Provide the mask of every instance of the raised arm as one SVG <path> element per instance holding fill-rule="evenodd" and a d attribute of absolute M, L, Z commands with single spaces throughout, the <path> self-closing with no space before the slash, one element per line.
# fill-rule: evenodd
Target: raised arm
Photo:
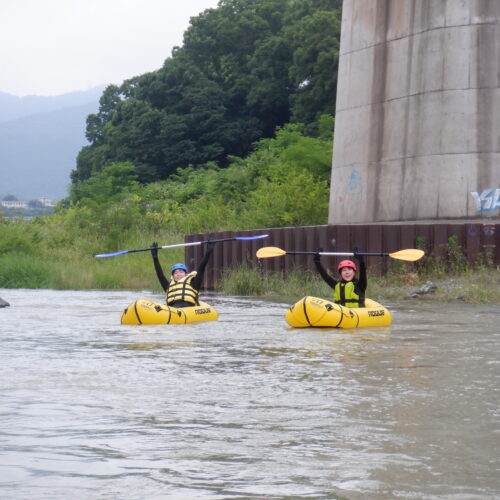
<path fill-rule="evenodd" d="M 169 285 L 169 280 L 165 276 L 158 258 L 158 246 L 155 241 L 151 246 L 151 252 L 153 260 L 156 273 L 159 281 L 164 291 L 166 291 Z"/>
<path fill-rule="evenodd" d="M 333 277 L 329 275 L 325 268 L 323 267 L 321 263 L 319 251 L 317 252 L 316 252 L 313 259 L 317 270 L 327 284 L 332 288 L 336 287 L 337 282 Z"/>
<path fill-rule="evenodd" d="M 367 287 L 367 281 L 366 264 L 364 258 L 364 256 L 359 254 L 359 250 L 357 248 L 353 248 L 353 253 L 359 264 L 359 269 L 358 288 L 363 292 L 365 292 Z"/>
<path fill-rule="evenodd" d="M 191 285 L 197 290 L 199 290 L 203 281 L 204 274 L 206 266 L 210 257 L 213 252 L 215 246 L 215 242 L 209 241 L 207 244 L 207 248 L 200 264 L 198 265 L 196 277 L 192 279 Z"/>

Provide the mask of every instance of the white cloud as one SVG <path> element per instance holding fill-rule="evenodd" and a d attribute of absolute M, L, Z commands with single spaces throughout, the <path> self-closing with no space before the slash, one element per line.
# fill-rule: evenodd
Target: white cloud
<path fill-rule="evenodd" d="M 173 47 L 182 45 L 182 35 L 189 25 L 190 17 L 196 16 L 206 9 L 217 7 L 218 0 L 0 0 L 0 91 L 16 95 L 56 95 L 76 90 L 83 90 L 102 84 L 119 83 L 128 78 L 158 69 L 170 55 Z"/>

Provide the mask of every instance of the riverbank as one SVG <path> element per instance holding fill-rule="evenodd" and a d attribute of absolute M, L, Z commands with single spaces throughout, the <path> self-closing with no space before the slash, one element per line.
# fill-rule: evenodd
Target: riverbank
<path fill-rule="evenodd" d="M 483 269 L 479 270 L 471 270 L 460 274 L 448 275 L 434 275 L 420 276 L 409 273 L 392 283 L 391 277 L 372 279 L 369 288 L 370 296 L 375 296 L 383 302 L 399 299 L 415 299 L 424 301 L 445 302 L 459 301 L 474 304 L 484 303 L 491 304 L 500 304 L 500 269 Z"/>
<path fill-rule="evenodd" d="M 61 290 L 147 290 L 161 292 L 149 252 L 143 252 L 110 259 L 97 259 L 93 257 L 94 248 L 105 248 L 87 240 L 91 248 L 82 248 L 83 240 L 73 241 L 73 245 L 54 247 L 30 244 L 25 235 L 13 233 L 18 238 L 11 244 L 18 250 L 0 255 L 0 288 L 56 289 Z M 405 266 L 395 266 L 393 271 L 382 277 L 369 274 L 367 296 L 383 303 L 402 299 L 426 301 L 500 304 L 500 270 L 489 263 L 482 265 L 472 266 L 456 256 L 453 260 L 436 262 L 430 259 L 416 272 L 406 272 Z M 215 285 L 215 291 L 228 295 L 243 296 L 268 296 L 286 302 L 297 300 L 305 295 L 331 297 L 332 291 L 313 269 L 288 272 L 265 272 L 251 265 L 228 270 Z M 174 262 L 182 262 L 184 258 L 184 248 L 174 248 L 160 255 L 161 264 L 167 268 Z M 153 236 L 136 235 L 137 240 L 128 241 L 117 248 L 140 248 L 145 246 L 145 241 L 153 241 Z M 182 237 L 175 233 L 162 235 L 159 239 L 163 244 L 177 244 Z M 13 230 L 21 230 L 24 226 L 12 225 Z M 3 298 L 9 302 L 8 294 L 4 293 Z"/>
<path fill-rule="evenodd" d="M 457 301 L 474 304 L 500 304 L 500 270 L 493 268 L 483 268 L 479 269 L 468 269 L 461 273 L 447 274 L 442 272 L 420 274 L 414 273 L 389 274 L 383 277 L 369 275 L 368 282 L 367 296 L 383 303 L 398 300 L 411 300 L 441 302 L 445 303 Z M 280 299 L 288 300 L 308 295 L 323 297 L 330 297 L 332 293 L 331 289 L 316 275 L 308 271 L 293 272 L 286 276 L 278 274 L 263 274 L 251 269 L 241 268 L 227 273 L 220 284 L 220 291 L 229 295 L 246 295 L 267 296 Z"/>

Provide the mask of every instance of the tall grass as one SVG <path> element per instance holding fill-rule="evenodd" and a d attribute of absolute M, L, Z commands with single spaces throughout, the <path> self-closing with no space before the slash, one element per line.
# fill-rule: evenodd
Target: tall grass
<path fill-rule="evenodd" d="M 320 279 L 317 278 L 311 271 L 298 268 L 287 273 L 281 272 L 263 272 L 262 270 L 244 265 L 233 269 L 229 269 L 224 272 L 222 280 L 218 287 L 223 293 L 230 295 L 281 297 L 286 298 L 300 297 L 305 295 L 322 296 L 332 295 L 331 289 Z"/>
<path fill-rule="evenodd" d="M 46 288 L 50 287 L 51 279 L 51 275 L 50 268 L 42 261 L 33 259 L 29 256 L 21 254 L 13 255 L 7 258 L 0 258 L 0 286 L 4 288 Z"/>
<path fill-rule="evenodd" d="M 159 285 L 149 251 L 110 258 L 95 258 L 93 254 L 127 249 L 148 248 L 154 240 L 162 244 L 182 243 L 184 235 L 163 230 L 155 232 L 140 228 L 132 233 L 117 245 L 110 246 L 104 235 L 95 233 L 87 228 L 64 230 L 60 225 L 46 219 L 44 223 L 34 221 L 0 222 L 0 288 L 98 289 L 158 289 Z M 160 251 L 159 258 L 163 266 L 167 268 L 176 262 L 183 261 L 184 257 L 183 248 Z"/>

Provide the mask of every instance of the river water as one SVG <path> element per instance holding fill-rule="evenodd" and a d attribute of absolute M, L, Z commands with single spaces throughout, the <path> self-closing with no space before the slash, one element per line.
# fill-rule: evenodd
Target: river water
<path fill-rule="evenodd" d="M 165 326 L 120 326 L 121 309 L 138 298 L 163 299 L 151 292 L 2 290 L 0 296 L 12 305 L 0 310 L 0 496 L 1 500 L 50 499 L 120 500 L 199 499 L 500 499 L 500 312 L 498 306 L 440 305 L 410 301 L 387 305 L 394 316 L 391 328 L 352 330 L 290 329 L 283 318 L 287 305 L 265 301 L 205 294 L 203 299 L 218 308 L 218 322 Z"/>

